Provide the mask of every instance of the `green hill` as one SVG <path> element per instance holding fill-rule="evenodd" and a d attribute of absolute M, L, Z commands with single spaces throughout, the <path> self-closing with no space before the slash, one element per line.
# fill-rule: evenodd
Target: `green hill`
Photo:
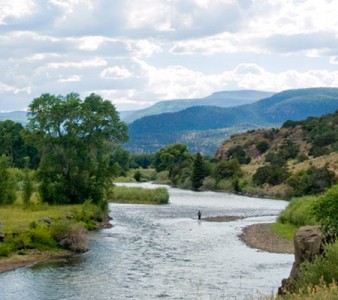
<path fill-rule="evenodd" d="M 307 89 L 289 90 L 274 95 L 251 104 L 242 105 L 234 107 L 224 108 L 209 106 L 199 106 L 193 107 L 174 113 L 166 113 L 142 118 L 129 125 L 130 142 L 125 147 L 132 152 L 153 152 L 166 145 L 178 142 L 186 142 L 191 151 L 197 151 L 205 153 L 214 153 L 218 145 L 214 140 L 220 140 L 220 135 L 224 134 L 223 139 L 227 138 L 233 133 L 251 129 L 272 127 L 279 126 L 287 120 L 300 120 L 305 119 L 310 116 L 319 116 L 333 112 L 338 109 L 338 88 L 311 88 Z M 216 135 L 216 139 L 211 137 Z M 202 132 L 209 131 L 205 134 Z"/>
<path fill-rule="evenodd" d="M 156 115 L 168 112 L 176 112 L 195 106 L 206 106 L 229 107 L 252 103 L 256 101 L 273 95 L 274 93 L 270 92 L 251 90 L 241 90 L 237 91 L 223 91 L 214 93 L 209 96 L 204 98 L 190 99 L 181 99 L 169 100 L 161 101 L 145 109 L 139 110 L 133 113 L 126 116 L 122 116 L 122 120 L 128 123 L 130 123 L 145 116 Z"/>

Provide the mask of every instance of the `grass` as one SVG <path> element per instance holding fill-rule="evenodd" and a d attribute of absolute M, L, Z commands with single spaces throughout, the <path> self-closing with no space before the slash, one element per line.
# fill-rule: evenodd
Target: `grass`
<path fill-rule="evenodd" d="M 32 206 L 26 209 L 22 206 L 14 205 L 16 206 L 10 206 L 0 207 L 0 228 L 5 232 L 27 227 L 33 222 L 45 217 L 48 217 L 54 219 L 58 219 L 66 217 L 70 217 L 80 213 L 81 209 L 81 205 L 57 205 L 59 206 L 42 205 Z"/>
<path fill-rule="evenodd" d="M 270 231 L 285 239 L 290 240 L 292 240 L 294 236 L 298 229 L 295 225 L 288 223 L 283 224 L 279 222 L 275 222 L 269 227 Z"/>
<path fill-rule="evenodd" d="M 19 254 L 23 255 L 36 253 L 36 251 L 45 253 L 47 251 L 58 252 L 62 249 L 66 249 L 75 252 L 83 252 L 87 250 L 87 236 L 86 231 L 96 229 L 98 225 L 104 221 L 106 213 L 102 207 L 95 205 L 88 201 L 83 204 L 73 205 L 51 205 L 39 203 L 37 196 L 34 194 L 31 202 L 25 206 L 18 191 L 17 196 L 17 201 L 10 205 L 0 207 L 0 234 L 3 240 L 0 244 L 0 257 L 9 257 L 15 254 Z"/>
<path fill-rule="evenodd" d="M 277 297 L 272 296 L 259 298 L 261 300 L 331 300 L 338 299 L 338 287 L 336 282 L 334 282 L 328 285 L 323 284 L 317 285 L 313 287 L 309 287 L 295 294 L 288 294 L 283 296 L 275 296 Z"/>
<path fill-rule="evenodd" d="M 133 187 L 115 186 L 113 192 L 113 196 L 111 201 L 114 202 L 122 203 L 145 204 L 167 204 L 169 200 L 169 195 L 167 189 L 163 188 L 150 189 L 146 189 L 138 187 Z"/>

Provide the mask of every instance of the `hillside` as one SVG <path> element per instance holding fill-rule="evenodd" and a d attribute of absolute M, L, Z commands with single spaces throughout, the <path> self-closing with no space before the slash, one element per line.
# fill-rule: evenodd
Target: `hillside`
<path fill-rule="evenodd" d="M 245 162 L 242 166 L 247 178 L 250 178 L 256 174 L 259 169 L 264 170 L 259 180 L 263 180 L 259 189 L 262 194 L 274 197 L 278 194 L 282 195 L 293 194 L 302 194 L 308 191 L 301 190 L 312 180 L 320 187 L 325 184 L 325 172 L 332 172 L 338 179 L 338 109 L 335 113 L 324 115 L 318 118 L 311 117 L 301 121 L 286 121 L 281 128 L 253 130 L 247 132 L 234 135 L 223 143 L 218 149 L 215 156 L 215 160 L 227 160 L 236 157 Z M 269 178 L 269 173 L 273 171 L 273 177 L 282 176 L 282 182 L 275 181 L 276 178 Z M 316 173 L 310 168 L 318 168 L 320 173 Z"/>
<path fill-rule="evenodd" d="M 130 142 L 125 147 L 132 152 L 153 152 L 164 146 L 172 143 L 189 141 L 188 146 L 191 151 L 198 151 L 204 153 L 214 153 L 217 148 L 217 144 L 211 136 L 215 136 L 218 141 L 220 138 L 220 133 L 225 132 L 224 140 L 229 137 L 228 133 L 240 132 L 244 130 L 271 127 L 277 127 L 287 120 L 298 120 L 305 119 L 310 116 L 319 116 L 333 112 L 338 108 L 338 88 L 311 88 L 307 89 L 290 90 L 279 93 L 251 104 L 242 105 L 234 107 L 224 108 L 209 106 L 201 106 L 193 107 L 174 113 L 166 113 L 142 118 L 129 125 Z"/>
<path fill-rule="evenodd" d="M 209 96 L 204 98 L 190 99 L 177 99 L 161 101 L 145 109 L 139 110 L 133 113 L 126 116 L 122 116 L 122 120 L 128 123 L 130 123 L 145 116 L 156 115 L 169 112 L 176 112 L 195 106 L 206 106 L 229 107 L 252 103 L 261 99 L 272 96 L 274 93 L 270 92 L 250 90 L 240 90 L 238 91 L 226 91 L 216 92 Z"/>

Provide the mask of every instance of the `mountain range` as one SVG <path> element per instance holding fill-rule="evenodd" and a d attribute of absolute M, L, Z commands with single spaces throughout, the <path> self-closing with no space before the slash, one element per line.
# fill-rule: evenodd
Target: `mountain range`
<path fill-rule="evenodd" d="M 240 90 L 238 91 L 224 91 L 216 92 L 204 98 L 186 99 L 179 99 L 167 100 L 161 101 L 147 108 L 130 113 L 126 112 L 121 112 L 121 118 L 124 122 L 129 123 L 146 116 L 157 115 L 163 113 L 172 112 L 176 112 L 195 106 L 206 106 L 229 107 L 252 103 L 263 98 L 270 97 L 275 93 L 263 91 L 249 90 Z"/>
<path fill-rule="evenodd" d="M 132 152 L 153 152 L 169 144 L 180 142 L 186 143 L 191 151 L 206 153 L 214 153 L 220 144 L 220 140 L 225 140 L 232 134 L 250 129 L 274 127 L 278 127 L 287 120 L 298 120 L 305 119 L 310 116 L 319 116 L 333 112 L 338 109 L 338 88 L 309 88 L 307 89 L 287 90 L 252 103 L 231 107 L 199 106 L 190 107 L 181 111 L 144 117 L 135 121 L 129 125 L 129 130 L 130 142 L 125 145 L 126 149 Z"/>

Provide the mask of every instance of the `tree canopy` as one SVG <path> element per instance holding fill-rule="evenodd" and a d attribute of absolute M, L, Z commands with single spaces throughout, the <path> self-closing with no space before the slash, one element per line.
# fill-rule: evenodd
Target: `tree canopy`
<path fill-rule="evenodd" d="M 41 160 L 38 175 L 41 181 L 40 192 L 43 201 L 51 203 L 81 203 L 88 199 L 97 202 L 103 198 L 111 185 L 111 180 L 113 169 L 109 167 L 109 156 L 114 145 L 127 141 L 127 126 L 121 122 L 115 108 L 110 101 L 105 100 L 93 93 L 82 101 L 77 93 L 71 93 L 65 96 L 59 96 L 44 94 L 33 100 L 29 107 L 27 131 L 27 140 L 39 150 Z"/>

